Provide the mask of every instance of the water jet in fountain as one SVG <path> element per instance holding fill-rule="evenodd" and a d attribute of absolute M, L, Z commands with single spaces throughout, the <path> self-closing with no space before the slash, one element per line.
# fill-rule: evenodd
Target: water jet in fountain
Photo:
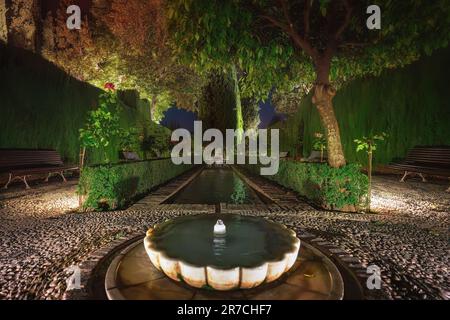
<path fill-rule="evenodd" d="M 214 235 L 225 235 L 226 233 L 226 227 L 223 222 L 223 221 L 219 219 L 214 226 Z"/>

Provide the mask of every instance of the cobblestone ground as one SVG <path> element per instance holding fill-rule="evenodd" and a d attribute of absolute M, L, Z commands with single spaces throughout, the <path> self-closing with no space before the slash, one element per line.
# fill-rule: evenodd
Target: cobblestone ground
<path fill-rule="evenodd" d="M 381 268 L 383 282 L 381 291 L 373 295 L 388 299 L 450 299 L 449 250 L 449 220 L 450 196 L 441 190 L 443 185 L 409 183 L 398 186 L 394 183 L 391 199 L 396 199 L 397 209 L 384 201 L 383 214 L 347 214 L 314 210 L 306 205 L 278 212 L 245 212 L 249 214 L 262 215 L 284 223 L 300 232 L 304 230 L 315 234 L 337 245 L 361 261 L 364 266 L 374 264 Z M 145 230 L 157 222 L 179 215 L 178 210 L 162 211 L 157 209 L 93 213 L 74 213 L 72 205 L 75 198 L 75 185 L 68 185 L 58 190 L 52 189 L 42 193 L 36 192 L 19 198 L 9 197 L 0 201 L 0 299 L 60 299 L 65 290 L 66 268 L 81 261 L 92 251 L 121 236 Z M 374 197 L 385 198 L 391 194 L 389 187 L 395 181 L 391 179 L 375 181 Z M 410 200 L 413 195 L 417 200 Z M 402 191 L 405 195 L 402 201 Z"/>

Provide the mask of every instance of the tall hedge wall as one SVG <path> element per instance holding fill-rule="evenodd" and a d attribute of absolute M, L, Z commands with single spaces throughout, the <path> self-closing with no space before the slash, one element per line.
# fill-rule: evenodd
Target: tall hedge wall
<path fill-rule="evenodd" d="M 0 44 L 0 148 L 50 148 L 58 150 L 67 162 L 77 163 L 79 151 L 78 130 L 84 125 L 88 111 L 96 107 L 100 90 L 88 84 L 70 77 L 55 66 L 38 56 L 23 50 L 10 48 Z M 123 105 L 123 112 L 121 116 L 122 126 L 127 127 L 133 126 L 140 121 L 150 121 L 150 106 L 139 99 L 135 104 L 130 103 L 130 94 L 124 93 L 128 105 Z M 100 150 L 92 150 L 88 152 L 87 163 L 101 163 L 105 154 Z M 107 151 L 109 159 L 114 162 L 118 157 L 118 151 L 113 144 Z"/>
<path fill-rule="evenodd" d="M 127 204 L 137 197 L 148 192 L 153 188 L 164 183 L 173 178 L 194 167 L 190 165 L 175 165 L 170 158 L 133 162 L 127 162 L 116 164 L 112 164 L 92 166 L 85 167 L 82 172 L 78 188 L 79 194 L 85 198 L 83 206 L 88 209 L 101 210 L 108 210 L 122 208 Z"/>
<path fill-rule="evenodd" d="M 379 147 L 375 155 L 375 163 L 382 164 L 389 163 L 393 158 L 404 157 L 408 150 L 415 145 L 450 145 L 450 87 L 448 77 L 448 70 L 450 70 L 450 49 L 438 51 L 433 56 L 425 58 L 403 69 L 384 72 L 380 77 L 354 81 L 339 91 L 334 99 L 335 112 L 340 126 L 344 151 L 348 161 L 366 164 L 366 159 L 364 153 L 356 153 L 353 139 L 372 133 L 387 132 L 390 136 L 387 142 Z M 303 102 L 300 106 L 297 113 L 289 117 L 286 123 L 281 124 L 281 148 L 285 151 L 289 151 L 293 155 L 301 153 L 300 140 L 303 135 L 303 154 L 308 155 L 312 148 L 314 132 L 323 132 L 317 110 L 312 104 L 310 95 Z"/>

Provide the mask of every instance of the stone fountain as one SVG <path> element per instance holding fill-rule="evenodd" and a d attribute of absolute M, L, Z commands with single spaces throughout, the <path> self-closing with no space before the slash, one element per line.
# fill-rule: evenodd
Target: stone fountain
<path fill-rule="evenodd" d="M 149 229 L 144 240 L 145 249 L 153 265 L 174 281 L 182 281 L 195 288 L 210 288 L 222 291 L 237 289 L 247 289 L 254 288 L 264 283 L 269 283 L 278 279 L 285 273 L 290 270 L 296 261 L 300 247 L 300 240 L 296 237 L 296 233 L 285 226 L 266 219 L 256 217 L 227 214 L 202 214 L 204 215 L 186 216 L 167 221 Z"/>

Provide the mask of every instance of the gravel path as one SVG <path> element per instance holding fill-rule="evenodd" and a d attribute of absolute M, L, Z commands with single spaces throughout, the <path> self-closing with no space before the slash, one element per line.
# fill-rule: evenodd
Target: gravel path
<path fill-rule="evenodd" d="M 75 211 L 78 207 L 78 198 L 76 194 L 77 184 L 77 180 L 70 180 L 66 183 L 53 183 L 45 185 L 33 186 L 32 189 L 26 190 L 20 185 L 4 192 L 0 193 L 0 219 L 24 220 L 56 217 L 68 212 Z"/>
<path fill-rule="evenodd" d="M 50 191 L 44 194 L 1 200 L 0 223 L 0 299 L 60 299 L 65 290 L 66 268 L 79 262 L 92 251 L 121 236 L 145 230 L 157 222 L 179 215 L 177 211 L 144 210 L 91 213 L 71 213 L 71 199 L 77 198 L 73 193 L 75 186 L 68 185 L 57 191 Z M 263 215 L 284 223 L 299 231 L 306 230 L 332 242 L 360 260 L 363 265 L 377 264 L 380 268 L 383 280 L 382 290 L 373 296 L 391 299 L 450 299 L 449 244 L 449 213 L 444 204 L 448 199 L 437 190 L 438 199 L 426 200 L 443 204 L 438 210 L 408 207 L 405 203 L 415 206 L 421 201 L 398 200 L 402 209 L 387 210 L 385 214 L 347 214 L 317 211 L 313 209 L 300 209 L 270 213 L 251 213 L 258 215 Z M 59 199 L 60 205 L 48 205 Z M 374 194 L 382 194 L 375 187 Z"/>

